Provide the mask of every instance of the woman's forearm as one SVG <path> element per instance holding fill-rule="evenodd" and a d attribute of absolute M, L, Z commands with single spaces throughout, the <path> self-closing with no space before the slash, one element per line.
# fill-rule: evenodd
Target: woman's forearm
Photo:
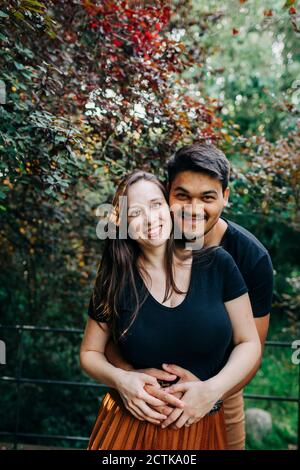
<path fill-rule="evenodd" d="M 207 381 L 217 393 L 220 399 L 225 397 L 227 393 L 244 380 L 253 369 L 260 357 L 261 351 L 261 344 L 257 341 L 250 341 L 248 342 L 244 342 L 236 346 L 233 350 L 226 364 L 219 373 Z"/>
<path fill-rule="evenodd" d="M 121 377 L 126 372 L 123 370 L 114 366 L 107 361 L 105 354 L 95 351 L 84 351 L 80 353 L 80 364 L 82 369 L 91 377 L 97 381 L 110 387 L 117 389 L 119 385 Z"/>
<path fill-rule="evenodd" d="M 116 367 L 125 370 L 129 371 L 130 370 L 134 370 L 134 367 L 126 361 L 124 359 L 121 354 L 121 352 L 118 346 L 110 339 L 106 345 L 105 350 L 105 355 L 109 363 L 110 363 Z"/>

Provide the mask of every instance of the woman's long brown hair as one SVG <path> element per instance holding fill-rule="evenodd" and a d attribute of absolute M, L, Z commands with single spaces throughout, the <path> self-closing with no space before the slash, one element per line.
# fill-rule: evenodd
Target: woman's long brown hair
<path fill-rule="evenodd" d="M 106 318 L 110 326 L 113 338 L 116 341 L 125 335 L 134 321 L 142 304 L 143 304 L 149 294 L 146 289 L 143 293 L 138 291 L 136 273 L 149 277 L 145 269 L 137 265 L 138 258 L 143 254 L 137 242 L 129 237 L 125 239 L 119 238 L 119 227 L 122 216 L 127 218 L 127 214 L 120 205 L 120 196 L 127 196 L 128 188 L 132 185 L 141 180 L 150 181 L 157 185 L 162 192 L 167 202 L 167 193 L 162 183 L 153 175 L 147 172 L 137 170 L 125 177 L 119 185 L 115 194 L 112 204 L 113 207 L 112 216 L 107 224 L 113 224 L 116 231 L 116 239 L 106 238 L 101 261 L 97 273 L 93 293 L 93 298 L 94 312 L 97 318 L 97 310 Z M 174 280 L 173 269 L 173 258 L 175 248 L 173 234 L 173 230 L 167 242 L 164 262 L 166 275 L 166 288 L 163 303 L 169 298 L 173 291 L 179 294 L 184 294 L 177 287 Z M 121 297 L 125 290 L 128 291 L 128 285 L 131 286 L 131 300 L 133 304 L 133 313 L 129 324 L 122 332 L 118 331 L 117 324 L 117 320 L 120 314 L 119 310 Z"/>

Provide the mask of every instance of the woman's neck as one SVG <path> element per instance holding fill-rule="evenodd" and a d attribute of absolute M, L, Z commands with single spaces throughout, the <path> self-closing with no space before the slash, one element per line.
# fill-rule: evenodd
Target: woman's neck
<path fill-rule="evenodd" d="M 142 254 L 142 259 L 144 266 L 149 268 L 156 269 L 164 269 L 165 255 L 166 249 L 166 245 L 154 248 L 152 246 L 151 248 L 145 247 L 141 248 Z"/>

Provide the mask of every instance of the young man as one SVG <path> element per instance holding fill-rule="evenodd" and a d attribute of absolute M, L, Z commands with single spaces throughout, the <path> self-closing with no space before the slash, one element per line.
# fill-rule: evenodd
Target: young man
<path fill-rule="evenodd" d="M 223 152 L 212 145 L 197 145 L 182 146 L 168 162 L 169 192 L 169 204 L 173 212 L 174 226 L 182 228 L 183 236 L 189 243 L 198 241 L 205 247 L 220 245 L 230 253 L 240 270 L 247 286 L 257 329 L 263 347 L 267 336 L 272 299 L 273 283 L 273 270 L 271 260 L 267 250 L 249 231 L 221 216 L 223 209 L 227 206 L 230 190 L 228 186 L 230 167 L 229 162 Z M 240 450 L 245 448 L 245 426 L 243 392 L 243 388 L 254 376 L 260 365 L 261 360 L 245 381 L 238 386 L 223 398 L 228 441 L 230 450 Z M 152 369 L 147 371 L 161 380 L 171 380 L 171 375 L 179 377 L 181 382 L 197 380 L 197 378 L 177 365 L 164 366 L 165 372 Z M 124 362 L 110 342 L 105 353 L 112 364 L 118 367 L 127 368 L 132 367 Z M 182 410 L 173 410 L 167 405 L 163 410 L 168 417 L 164 424 L 167 426 L 171 425 L 176 428 L 176 421 L 179 417 Z M 158 398 L 163 398 L 153 389 L 152 394 Z M 197 224 L 200 220 L 201 224 L 197 234 Z"/>

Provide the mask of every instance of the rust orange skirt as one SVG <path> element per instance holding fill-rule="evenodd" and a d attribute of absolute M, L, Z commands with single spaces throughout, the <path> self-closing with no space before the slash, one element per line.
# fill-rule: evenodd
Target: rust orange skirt
<path fill-rule="evenodd" d="M 152 424 L 146 421 L 141 421 L 136 418 L 126 409 L 118 392 L 114 389 L 110 389 L 103 398 L 89 441 L 87 450 L 223 450 L 227 448 L 227 442 L 223 409 L 223 405 L 219 411 L 211 415 L 207 415 L 198 422 L 188 427 L 183 426 L 181 429 L 176 430 L 169 428 L 162 429 L 159 425 Z"/>

